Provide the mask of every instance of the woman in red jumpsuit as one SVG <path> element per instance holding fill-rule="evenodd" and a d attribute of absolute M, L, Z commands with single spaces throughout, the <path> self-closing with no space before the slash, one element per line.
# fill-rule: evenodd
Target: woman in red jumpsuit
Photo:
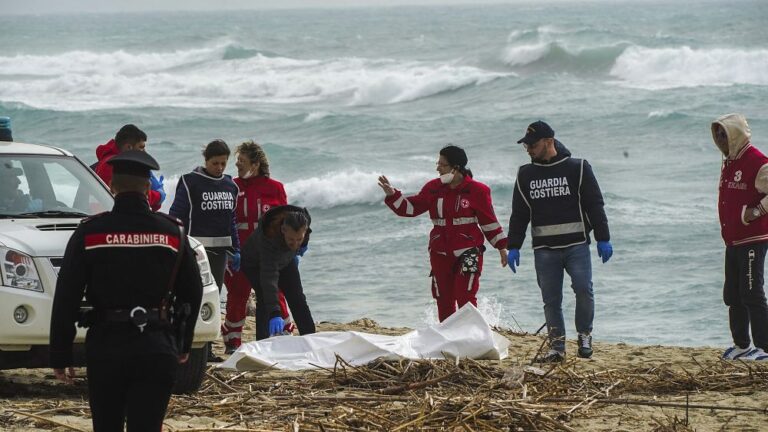
<path fill-rule="evenodd" d="M 270 208 L 287 204 L 287 197 L 282 183 L 270 177 L 269 163 L 265 153 L 260 145 L 251 141 L 247 141 L 238 146 L 236 165 L 239 174 L 234 180 L 240 190 L 237 200 L 236 216 L 238 233 L 241 244 L 254 232 L 262 215 L 267 212 Z M 222 325 L 221 330 L 227 353 L 232 353 L 242 344 L 242 331 L 247 312 L 247 302 L 251 292 L 251 286 L 242 271 L 233 272 L 229 268 L 224 278 L 227 289 L 226 319 Z M 283 318 L 286 322 L 285 330 L 290 333 L 293 328 L 283 294 L 279 293 L 279 298 Z"/>
<path fill-rule="evenodd" d="M 379 186 L 386 192 L 385 204 L 399 216 L 414 217 L 428 211 L 434 226 L 430 233 L 429 248 L 432 283 L 432 294 L 437 303 L 439 319 L 442 322 L 462 306 L 469 302 L 476 306 L 476 298 L 483 261 L 484 242 L 485 238 L 499 253 L 502 266 L 507 266 L 506 237 L 494 213 L 489 186 L 473 180 L 471 171 L 467 167 L 468 160 L 465 151 L 458 146 L 449 145 L 440 150 L 437 165 L 439 177 L 428 182 L 418 194 L 406 198 L 399 190 L 393 188 L 385 176 L 379 177 Z"/>

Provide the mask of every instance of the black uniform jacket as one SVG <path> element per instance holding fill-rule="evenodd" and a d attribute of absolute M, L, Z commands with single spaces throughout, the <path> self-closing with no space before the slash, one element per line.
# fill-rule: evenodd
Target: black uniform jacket
<path fill-rule="evenodd" d="M 527 225 L 531 222 L 532 244 L 533 248 L 562 248 L 589 242 L 589 233 L 593 230 L 596 241 L 610 241 L 610 234 L 601 190 L 590 165 L 586 160 L 573 158 L 570 151 L 560 142 L 555 139 L 556 157 L 545 163 L 533 162 L 520 167 L 514 189 L 508 236 L 508 249 L 520 249 L 525 238 Z"/>
<path fill-rule="evenodd" d="M 72 346 L 76 331 L 75 325 L 83 296 L 96 312 L 108 310 L 130 310 L 137 306 L 150 310 L 159 308 L 168 291 L 169 283 L 178 253 L 183 254 L 175 283 L 176 304 L 190 303 L 191 313 L 187 319 L 183 352 L 189 352 L 202 298 L 202 283 L 194 251 L 185 240 L 179 252 L 181 222 L 167 215 L 151 212 L 145 195 L 134 193 L 121 193 L 116 198 L 113 210 L 84 220 L 71 237 L 66 249 L 58 277 L 52 311 L 50 337 L 50 359 L 52 368 L 63 368 L 72 365 Z M 178 354 L 172 329 L 168 322 L 149 324 L 142 333 L 134 324 L 126 322 L 112 322 L 97 319 L 89 328 L 86 338 L 86 360 L 151 353 Z"/>
<path fill-rule="evenodd" d="M 270 318 L 280 316 L 281 311 L 278 301 L 278 283 L 280 271 L 287 267 L 296 257 L 297 252 L 289 249 L 285 242 L 281 229 L 284 218 L 288 212 L 303 212 L 311 225 L 311 220 L 307 209 L 291 205 L 285 205 L 271 208 L 262 218 L 259 222 L 257 230 L 249 237 L 242 249 L 242 270 L 254 289 L 260 289 L 263 296 L 264 308 L 270 312 Z M 303 246 L 307 246 L 312 228 L 308 228 L 304 239 Z"/>

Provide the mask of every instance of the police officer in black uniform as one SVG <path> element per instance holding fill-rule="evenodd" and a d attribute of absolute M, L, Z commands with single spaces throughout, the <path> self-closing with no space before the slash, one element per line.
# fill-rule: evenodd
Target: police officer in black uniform
<path fill-rule="evenodd" d="M 89 327 L 85 343 L 89 397 L 94 431 L 123 431 L 127 419 L 128 431 L 160 431 L 168 404 L 178 365 L 187 361 L 202 297 L 202 283 L 194 252 L 188 244 L 181 223 L 172 217 L 151 211 L 148 202 L 150 169 L 160 169 L 156 160 L 143 151 L 126 151 L 110 159 L 114 172 L 111 186 L 116 196 L 112 211 L 85 219 L 73 234 L 67 246 L 57 283 L 52 312 L 50 338 L 50 361 L 57 379 L 71 383 L 73 375 L 72 343 L 76 332 L 75 323 Z M 93 309 L 85 314 L 80 311 L 83 295 Z M 180 327 L 183 334 L 175 334 Z"/>

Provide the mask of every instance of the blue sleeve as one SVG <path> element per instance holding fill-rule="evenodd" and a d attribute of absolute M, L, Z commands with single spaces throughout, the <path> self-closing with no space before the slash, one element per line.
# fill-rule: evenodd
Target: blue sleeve
<path fill-rule="evenodd" d="M 177 184 L 174 200 L 169 210 L 168 214 L 181 220 L 188 231 L 189 226 L 189 212 L 192 204 L 189 201 L 189 196 L 185 181 L 185 176 L 181 176 Z M 186 232 L 189 234 L 189 231 Z"/>

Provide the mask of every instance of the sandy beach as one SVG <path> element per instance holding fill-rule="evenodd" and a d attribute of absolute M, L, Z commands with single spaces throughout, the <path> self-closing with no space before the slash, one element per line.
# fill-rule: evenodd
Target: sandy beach
<path fill-rule="evenodd" d="M 334 370 L 294 372 L 278 371 L 237 373 L 210 369 L 198 395 L 173 397 L 165 423 L 167 431 L 358 430 L 510 430 L 617 431 L 762 431 L 768 423 L 768 365 L 719 361 L 719 349 L 596 343 L 594 359 L 584 360 L 572 355 L 561 366 L 531 364 L 531 360 L 542 345 L 543 337 L 499 330 L 511 341 L 509 358 L 502 361 L 460 361 L 458 366 L 449 361 L 395 362 L 354 368 L 339 362 Z M 0 429 L 10 431 L 91 430 L 85 382 L 79 378 L 73 387 L 55 383 L 49 369 L 39 370 L 8 370 L 0 373 Z M 403 334 L 407 328 L 385 328 L 366 318 L 345 324 L 319 323 L 318 331 L 353 330 L 384 334 Z M 575 352 L 575 344 L 568 343 L 569 352 Z M 246 329 L 253 334 L 252 319 Z M 421 377 L 415 370 L 426 371 Z"/>

